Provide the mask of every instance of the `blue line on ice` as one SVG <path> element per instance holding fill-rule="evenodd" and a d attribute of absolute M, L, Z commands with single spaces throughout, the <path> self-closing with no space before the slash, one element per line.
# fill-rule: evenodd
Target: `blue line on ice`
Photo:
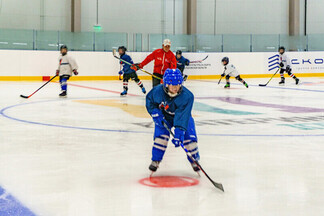
<path fill-rule="evenodd" d="M 84 130 L 99 131 L 107 132 L 128 133 L 133 133 L 152 134 L 152 132 L 146 131 L 123 130 L 117 130 L 98 128 L 94 128 L 82 127 L 74 126 L 62 125 L 37 122 L 21 119 L 6 114 L 6 110 L 7 111 L 16 107 L 35 104 L 40 103 L 57 102 L 62 100 L 58 100 L 57 99 L 53 100 L 40 101 L 25 103 L 12 105 L 4 108 L 0 110 L 0 114 L 4 117 L 12 120 L 30 124 L 40 125 L 45 126 L 56 127 L 74 129 Z M 233 137 L 313 137 L 324 136 L 324 134 L 211 134 L 199 133 L 199 135 L 208 136 Z M 86 99 L 84 98 L 74 98 L 72 99 L 64 99 L 67 100 Z"/>
<path fill-rule="evenodd" d="M 4 215 L 17 216 L 37 216 L 27 208 L 20 203 L 17 199 L 7 192 L 1 187 L 0 188 L 0 215 L 6 216 Z"/>

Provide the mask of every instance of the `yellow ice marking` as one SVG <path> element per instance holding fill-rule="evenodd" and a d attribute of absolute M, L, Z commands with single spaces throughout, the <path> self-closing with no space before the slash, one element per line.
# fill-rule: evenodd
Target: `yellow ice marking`
<path fill-rule="evenodd" d="M 146 106 L 123 103 L 122 102 L 118 100 L 109 99 L 106 99 L 102 100 L 75 100 L 74 102 L 96 105 L 113 107 L 118 108 L 131 115 L 135 117 L 142 118 L 150 118 L 150 115 L 148 114 L 146 108 L 144 107 Z"/>

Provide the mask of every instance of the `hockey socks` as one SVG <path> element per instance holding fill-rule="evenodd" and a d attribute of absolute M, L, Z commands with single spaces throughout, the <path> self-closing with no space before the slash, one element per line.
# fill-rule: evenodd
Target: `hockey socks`
<path fill-rule="evenodd" d="M 138 81 L 137 84 L 141 89 L 144 94 L 146 94 L 146 89 L 144 87 L 143 83 L 140 81 Z"/>
<path fill-rule="evenodd" d="M 292 73 L 291 72 L 290 77 L 293 77 L 291 78 L 296 79 L 296 76 Z"/>
<path fill-rule="evenodd" d="M 63 78 L 61 78 L 60 82 L 61 86 L 61 90 L 63 91 L 67 91 L 67 79 Z"/>
<path fill-rule="evenodd" d="M 294 78 L 297 86 L 299 84 L 299 80 L 293 73 L 289 72 L 289 74 L 288 72 L 289 76 L 293 78 L 293 80 Z"/>
<path fill-rule="evenodd" d="M 123 87 L 124 91 L 126 91 L 127 93 L 128 89 L 128 82 L 123 81 L 125 82 L 123 82 Z"/>
<path fill-rule="evenodd" d="M 241 79 L 240 82 L 247 88 L 248 88 L 248 84 L 244 81 L 246 80 Z"/>
<path fill-rule="evenodd" d="M 126 81 L 123 82 L 123 87 L 124 91 L 122 93 L 121 91 L 121 96 L 126 95 L 127 95 L 128 87 L 128 82 Z"/>
<path fill-rule="evenodd" d="M 288 72 L 288 75 L 294 79 L 295 79 L 295 82 L 297 86 L 299 83 L 299 79 L 293 74 L 294 73 Z"/>
<path fill-rule="evenodd" d="M 137 84 L 140 88 L 143 88 L 143 83 L 140 81 L 138 81 Z"/>

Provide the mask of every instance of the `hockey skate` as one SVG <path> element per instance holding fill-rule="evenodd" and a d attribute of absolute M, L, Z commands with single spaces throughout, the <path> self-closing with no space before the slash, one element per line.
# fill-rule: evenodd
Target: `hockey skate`
<path fill-rule="evenodd" d="M 295 79 L 296 85 L 298 85 L 300 80 L 297 78 Z"/>
<path fill-rule="evenodd" d="M 151 172 L 156 172 L 157 168 L 158 169 L 160 161 L 152 161 L 149 167 L 149 170 L 153 171 Z"/>
<path fill-rule="evenodd" d="M 226 88 L 230 88 L 230 84 L 227 84 L 223 87 Z"/>
<path fill-rule="evenodd" d="M 125 89 L 123 92 L 122 91 L 120 95 L 122 96 L 126 96 L 127 95 L 127 91 Z"/>
<path fill-rule="evenodd" d="M 59 97 L 66 97 L 67 96 L 67 92 L 66 91 L 62 91 L 59 95 Z"/>
<path fill-rule="evenodd" d="M 285 83 L 285 79 L 283 77 L 279 83 L 279 85 L 284 85 Z"/>
<path fill-rule="evenodd" d="M 143 86 L 142 88 L 142 92 L 145 94 L 146 94 L 146 90 Z"/>

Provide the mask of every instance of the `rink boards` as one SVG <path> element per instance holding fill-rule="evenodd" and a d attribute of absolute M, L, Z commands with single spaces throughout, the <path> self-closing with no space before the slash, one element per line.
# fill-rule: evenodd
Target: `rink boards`
<path fill-rule="evenodd" d="M 193 63 L 186 67 L 185 73 L 189 75 L 189 79 L 218 79 L 223 71 L 223 67 L 221 64 L 222 57 L 227 56 L 230 58 L 230 63 L 234 64 L 242 76 L 246 78 L 263 78 L 270 77 L 278 68 L 278 53 L 268 52 L 237 53 L 185 53 L 182 55 L 192 61 L 205 60 L 200 63 Z M 48 79 L 49 76 L 53 76 L 58 64 L 59 51 L 39 51 L 17 50 L 0 50 L 0 57 L 4 63 L 0 65 L 0 81 L 40 81 Z M 86 52 L 72 51 L 68 53 L 75 58 L 79 66 L 79 76 L 72 77 L 71 80 L 79 81 L 86 80 L 118 80 L 118 73 L 121 69 L 118 60 L 114 58 L 111 52 Z M 300 77 L 313 77 L 324 76 L 324 52 L 289 52 L 288 55 L 291 59 L 293 72 Z M 134 62 L 141 62 L 149 53 L 147 52 L 129 52 L 128 54 L 132 57 Z M 142 80 L 150 79 L 150 77 L 142 72 L 138 72 Z M 153 71 L 153 63 L 151 63 L 144 68 L 148 71 Z"/>

